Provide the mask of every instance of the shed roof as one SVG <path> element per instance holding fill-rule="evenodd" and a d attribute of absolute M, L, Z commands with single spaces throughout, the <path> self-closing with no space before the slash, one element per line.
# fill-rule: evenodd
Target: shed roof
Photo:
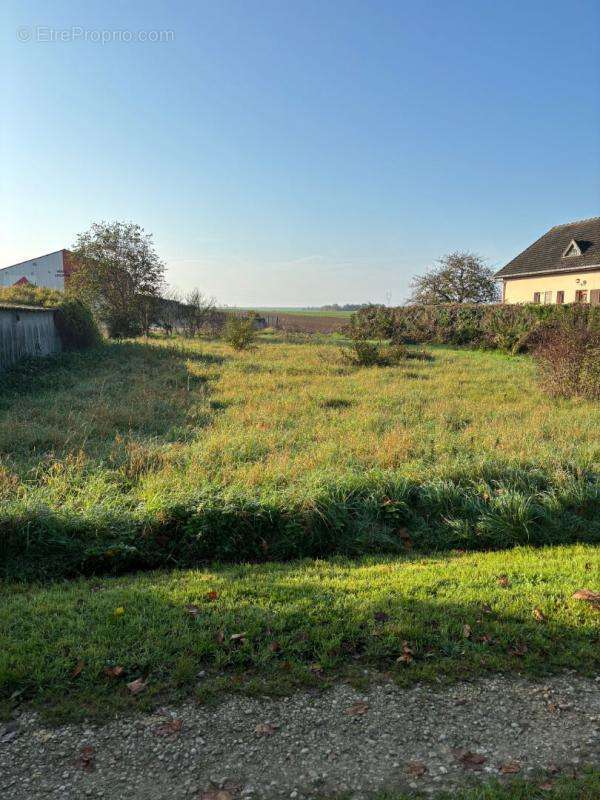
<path fill-rule="evenodd" d="M 51 308 L 36 306 L 32 306 L 17 304 L 13 304 L 4 302 L 0 302 L 0 310 L 5 310 L 14 311 L 16 310 L 36 312 L 53 312 L 57 309 Z"/>

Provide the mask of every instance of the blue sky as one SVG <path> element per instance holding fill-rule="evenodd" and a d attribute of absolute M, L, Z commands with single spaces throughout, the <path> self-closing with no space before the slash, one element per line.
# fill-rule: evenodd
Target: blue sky
<path fill-rule="evenodd" d="M 183 289 L 197 286 L 223 303 L 246 305 L 315 305 L 328 302 L 403 301 L 411 277 L 451 250 L 472 249 L 499 267 L 554 224 L 600 214 L 600 5 L 595 0 L 563 2 L 529 0 L 408 2 L 385 0 L 214 0 L 210 2 L 9 2 L 2 5 L 1 77 L 4 101 L 0 146 L 1 218 L 0 266 L 71 245 L 77 233 L 99 219 L 132 219 L 153 233 L 171 283 Z M 94 41 L 102 31 L 172 31 L 168 42 Z M 49 30 L 66 31 L 67 41 L 47 41 Z"/>

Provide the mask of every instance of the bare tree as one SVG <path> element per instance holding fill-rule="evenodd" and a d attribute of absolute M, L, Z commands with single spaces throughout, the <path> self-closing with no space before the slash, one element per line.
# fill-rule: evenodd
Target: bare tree
<path fill-rule="evenodd" d="M 499 301 L 499 289 L 493 272 L 481 257 L 469 252 L 453 252 L 440 259 L 436 266 L 424 275 L 415 277 L 411 284 L 412 294 L 409 302 L 413 304 L 470 303 L 487 303 Z"/>
<path fill-rule="evenodd" d="M 185 295 L 182 309 L 183 315 L 182 322 L 185 335 L 192 337 L 198 335 L 208 322 L 215 308 L 215 303 L 214 299 L 206 297 L 199 289 L 193 289 Z"/>

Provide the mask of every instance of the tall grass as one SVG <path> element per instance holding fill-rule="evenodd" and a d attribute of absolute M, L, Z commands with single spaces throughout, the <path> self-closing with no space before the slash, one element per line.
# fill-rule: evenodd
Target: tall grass
<path fill-rule="evenodd" d="M 166 565 L 187 565 L 210 559 L 249 560 L 426 548 L 497 548 L 518 544 L 600 540 L 600 483 L 598 479 L 600 407 L 584 400 L 556 400 L 540 395 L 530 358 L 436 348 L 433 361 L 409 360 L 395 367 L 360 369 L 341 363 L 336 344 L 292 343 L 264 335 L 256 351 L 235 353 L 225 344 L 174 339 L 112 344 L 89 353 L 64 356 L 35 374 L 13 373 L 0 390 L 0 557 L 5 575 L 43 577 Z"/>

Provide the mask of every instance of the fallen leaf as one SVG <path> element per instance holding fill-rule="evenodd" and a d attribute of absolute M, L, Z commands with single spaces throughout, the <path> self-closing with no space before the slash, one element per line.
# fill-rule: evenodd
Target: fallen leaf
<path fill-rule="evenodd" d="M 316 674 L 321 674 L 323 673 L 323 669 L 321 664 L 319 663 L 312 663 L 309 668 L 312 673 Z"/>
<path fill-rule="evenodd" d="M 587 589 L 580 589 L 573 593 L 572 598 L 577 600 L 581 600 L 589 603 L 596 609 L 600 609 L 600 592 Z"/>
<path fill-rule="evenodd" d="M 505 763 L 500 766 L 499 771 L 503 774 L 516 774 L 521 770 L 521 766 L 519 762 L 515 761 L 510 761 Z"/>
<path fill-rule="evenodd" d="M 258 724 L 255 728 L 255 733 L 260 736 L 270 736 L 274 734 L 278 730 L 278 726 L 268 722 Z"/>
<path fill-rule="evenodd" d="M 269 648 L 270 652 L 275 653 L 276 653 L 280 652 L 282 648 L 279 642 L 275 641 L 274 641 L 269 644 Z"/>
<path fill-rule="evenodd" d="M 344 713 L 351 716 L 358 716 L 363 715 L 367 713 L 369 709 L 369 705 L 362 701 L 358 701 L 350 707 L 346 709 Z"/>
<path fill-rule="evenodd" d="M 560 767 L 554 763 L 549 763 L 546 769 L 549 774 L 554 775 L 560 772 Z"/>
<path fill-rule="evenodd" d="M 479 770 L 486 759 L 483 755 L 466 750 L 468 751 L 457 751 L 457 759 L 463 764 L 464 768 Z"/>
<path fill-rule="evenodd" d="M 218 790 L 217 789 L 213 790 L 208 790 L 200 793 L 199 800 L 233 800 L 233 796 L 232 793 L 226 790 L 222 789 Z"/>
<path fill-rule="evenodd" d="M 493 611 L 492 607 L 488 604 L 483 604 L 482 607 L 482 612 L 486 614 L 490 614 L 494 612 Z"/>
<path fill-rule="evenodd" d="M 84 669 L 85 663 L 83 660 L 79 660 L 76 665 L 73 669 L 70 674 L 72 678 L 75 678 L 80 675 L 83 669 Z"/>
<path fill-rule="evenodd" d="M 158 726 L 154 730 L 154 734 L 160 736 L 166 736 L 173 735 L 180 732 L 183 724 L 181 719 L 172 719 Z"/>
<path fill-rule="evenodd" d="M 534 608 L 532 613 L 533 613 L 534 618 L 539 622 L 545 622 L 547 618 L 546 617 L 542 610 L 536 607 L 537 608 Z"/>
<path fill-rule="evenodd" d="M 463 637 L 466 638 L 470 638 L 471 636 L 472 630 L 470 625 L 466 623 L 463 627 Z"/>
<path fill-rule="evenodd" d="M 225 639 L 225 635 L 223 631 L 218 631 L 215 638 L 216 638 L 217 643 L 220 644 L 224 643 Z"/>
<path fill-rule="evenodd" d="M 375 621 L 380 622 L 385 622 L 389 620 L 389 615 L 385 612 L 381 611 L 377 611 L 374 613 L 374 617 Z"/>
<path fill-rule="evenodd" d="M 206 595 L 206 600 L 209 602 L 213 602 L 218 599 L 219 595 L 217 591 L 213 590 L 210 590 Z"/>
<path fill-rule="evenodd" d="M 397 658 L 396 661 L 402 663 L 409 664 L 413 659 L 413 651 L 409 645 L 407 641 L 403 641 L 402 646 L 402 655 Z"/>
<path fill-rule="evenodd" d="M 89 745 L 83 747 L 77 759 L 76 764 L 82 769 L 86 772 L 90 772 L 94 770 L 94 749 Z"/>
<path fill-rule="evenodd" d="M 140 693 L 146 689 L 147 684 L 142 678 L 138 678 L 138 679 L 126 684 L 128 689 L 132 694 L 136 695 Z"/>
<path fill-rule="evenodd" d="M 123 607 L 116 607 L 114 611 L 114 615 L 117 617 L 119 617 L 125 614 L 125 608 Z"/>
<path fill-rule="evenodd" d="M 414 761 L 410 762 L 406 765 L 406 773 L 414 777 L 420 777 L 426 773 L 427 769 L 426 765 L 422 762 Z"/>
<path fill-rule="evenodd" d="M 124 672 L 124 668 L 121 666 L 104 666 L 104 672 L 108 677 L 115 678 L 120 677 Z"/>
<path fill-rule="evenodd" d="M 196 617 L 201 613 L 201 610 L 199 606 L 192 604 L 187 604 L 185 607 L 186 612 L 191 616 L 195 618 Z"/>
<path fill-rule="evenodd" d="M 554 787 L 554 781 L 550 780 L 548 780 L 539 785 L 538 788 L 545 791 L 549 791 L 553 789 Z"/>
<path fill-rule="evenodd" d="M 242 632 L 243 633 L 238 633 L 230 635 L 230 641 L 233 642 L 238 642 L 242 645 L 245 641 L 246 633 Z"/>
<path fill-rule="evenodd" d="M 498 577 L 497 582 L 499 586 L 503 587 L 507 587 L 511 584 L 510 583 L 508 576 L 504 575 L 502 575 Z"/>

